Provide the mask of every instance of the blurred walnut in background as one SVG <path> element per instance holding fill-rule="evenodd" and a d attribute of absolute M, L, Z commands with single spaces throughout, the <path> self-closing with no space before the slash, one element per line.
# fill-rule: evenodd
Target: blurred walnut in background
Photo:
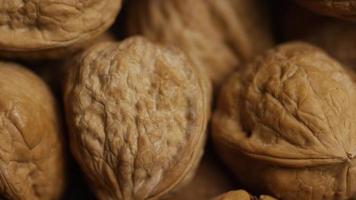
<path fill-rule="evenodd" d="M 220 155 L 235 173 L 244 186 L 252 191 L 256 191 L 273 195 L 277 198 L 287 200 L 319 200 L 348 199 L 356 197 L 356 190 L 354 186 L 356 178 L 355 162 L 356 148 L 356 125 L 353 121 L 356 117 L 356 93 L 355 86 L 350 77 L 338 62 L 332 59 L 320 49 L 304 43 L 290 43 L 279 46 L 259 57 L 242 71 L 233 75 L 228 82 L 224 85 L 219 97 L 218 108 L 213 115 L 213 138 Z"/>
<path fill-rule="evenodd" d="M 174 45 L 180 48 L 189 56 L 193 63 L 202 69 L 206 70 L 215 87 L 219 86 L 229 74 L 237 68 L 239 64 L 252 58 L 258 53 L 272 46 L 273 40 L 270 32 L 268 15 L 263 3 L 258 0 L 172 0 L 158 0 L 154 1 L 148 0 L 132 0 L 128 2 L 127 21 L 127 30 L 129 35 L 141 34 L 151 39 L 165 44 Z"/>
<path fill-rule="evenodd" d="M 29 71 L 16 64 L 0 62 L 0 196 L 10 199 L 35 200 L 48 200 L 59 199 L 64 187 L 64 159 L 62 145 L 62 135 L 56 103 L 45 83 Z"/>
<path fill-rule="evenodd" d="M 118 13 L 121 6 L 121 0 L 29 0 L 25 1 L 21 0 L 6 0 L 0 2 L 0 55 L 8 57 L 20 57 L 26 59 L 37 59 L 62 58 L 75 52 L 84 46 L 88 45 L 92 40 L 102 33 L 105 32 L 114 21 Z"/>

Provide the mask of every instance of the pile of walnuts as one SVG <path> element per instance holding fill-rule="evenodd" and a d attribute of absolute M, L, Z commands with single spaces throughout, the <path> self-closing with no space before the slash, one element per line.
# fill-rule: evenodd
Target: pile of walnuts
<path fill-rule="evenodd" d="M 266 200 L 356 200 L 356 0 L 119 0 L 0 0 L 0 199 L 13 200 Z"/>

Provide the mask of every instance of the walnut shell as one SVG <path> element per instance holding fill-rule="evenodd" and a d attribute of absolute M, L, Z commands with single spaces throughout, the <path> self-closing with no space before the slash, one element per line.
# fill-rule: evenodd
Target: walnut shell
<path fill-rule="evenodd" d="M 121 6 L 121 0 L 40 0 L 12 0 L 0 2 L 0 54 L 7 56 L 15 57 L 30 58 L 34 57 L 51 58 L 60 58 L 65 55 L 76 51 L 109 28 L 115 19 Z"/>
<path fill-rule="evenodd" d="M 348 199 L 356 196 L 356 188 L 352 186 L 356 180 L 355 156 L 356 130 L 354 120 L 356 116 L 356 93 L 354 84 L 341 65 L 319 49 L 310 45 L 302 43 L 289 43 L 278 47 L 266 53 L 247 66 L 245 71 L 234 74 L 224 86 L 220 95 L 218 107 L 213 116 L 213 137 L 220 155 L 247 188 L 272 195 L 280 199 L 289 200 L 317 200 Z"/>
<path fill-rule="evenodd" d="M 148 0 L 132 0 L 128 2 L 127 31 L 129 35 L 141 34 L 155 41 L 179 47 L 188 55 L 195 65 L 206 70 L 214 86 L 218 86 L 230 73 L 236 69 L 240 62 L 249 59 L 261 51 L 272 46 L 272 41 L 267 21 L 268 17 L 264 14 L 264 8 L 258 0 L 218 0 L 158 0 L 154 1 Z"/>
<path fill-rule="evenodd" d="M 8 199 L 39 200 L 48 200 L 59 199 L 64 186 L 64 166 L 63 151 L 61 141 L 61 130 L 55 102 L 49 90 L 44 83 L 37 76 L 20 66 L 15 64 L 0 62 L 0 150 L 0 195 Z"/>
<path fill-rule="evenodd" d="M 296 0 L 297 2 L 306 7 L 320 14 L 324 15 L 331 16 L 343 19 L 351 20 L 352 21 L 356 21 L 356 0 Z"/>
<path fill-rule="evenodd" d="M 216 200 L 277 200 L 274 198 L 266 195 L 262 195 L 259 197 L 258 198 L 251 195 L 247 192 L 243 190 L 238 190 L 234 191 L 231 191 L 221 195 L 213 199 Z"/>
<path fill-rule="evenodd" d="M 148 199 L 157 198 L 162 195 L 188 181 L 192 176 L 202 154 L 208 115 L 209 103 L 202 78 L 183 53 L 175 49 L 158 46 L 143 38 L 136 37 L 125 40 L 121 43 L 104 43 L 94 46 L 76 60 L 71 68 L 65 88 L 64 98 L 67 118 L 70 130 L 71 148 L 74 156 L 86 174 L 99 199 Z"/>

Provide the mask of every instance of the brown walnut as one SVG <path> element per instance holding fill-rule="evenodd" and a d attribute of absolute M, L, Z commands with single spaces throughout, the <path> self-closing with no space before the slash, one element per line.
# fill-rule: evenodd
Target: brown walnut
<path fill-rule="evenodd" d="M 121 6 L 121 0 L 27 0 L 13 0 L 9 1 L 5 0 L 0 3 L 0 55 L 4 55 L 8 57 L 37 58 L 59 58 L 69 53 L 73 53 L 81 47 L 87 45 L 91 40 L 107 30 L 114 21 Z"/>
<path fill-rule="evenodd" d="M 179 47 L 189 56 L 193 63 L 202 69 L 206 70 L 214 86 L 219 86 L 230 73 L 235 70 L 241 61 L 243 62 L 250 59 L 261 51 L 272 46 L 272 41 L 268 23 L 268 17 L 262 4 L 259 0 L 161 0 L 132 0 L 128 2 L 127 31 L 129 35 L 141 34 L 155 41 Z"/>
<path fill-rule="evenodd" d="M 242 183 L 251 190 L 271 194 L 276 197 L 285 200 L 317 200 L 348 199 L 356 196 L 356 190 L 353 186 L 356 180 L 355 156 L 356 152 L 356 125 L 354 121 L 356 114 L 356 95 L 355 86 L 351 79 L 340 64 L 331 58 L 320 49 L 304 43 L 288 43 L 280 46 L 266 53 L 247 66 L 245 71 L 234 74 L 224 86 L 220 95 L 218 108 L 215 112 L 213 118 L 213 137 L 220 155 L 235 173 Z"/>
<path fill-rule="evenodd" d="M 44 82 L 27 70 L 16 64 L 0 62 L 0 169 L 0 195 L 8 199 L 20 200 L 48 200 L 59 199 L 64 186 L 64 164 L 61 140 L 61 130 L 55 101 Z"/>
<path fill-rule="evenodd" d="M 85 173 L 99 199 L 151 199 L 156 198 L 185 183 L 192 177 L 202 154 L 208 115 L 209 103 L 202 76 L 190 63 L 183 53 L 175 49 L 156 45 L 143 38 L 135 37 L 126 40 L 120 43 L 101 43 L 91 48 L 77 59 L 70 68 L 64 96 L 67 119 L 70 130 L 71 148 L 76 159 Z"/>
<path fill-rule="evenodd" d="M 343 19 L 351 20 L 352 21 L 356 21 L 356 0 L 296 0 L 297 2 L 306 7 L 320 14 L 324 15 L 331 16 Z"/>
<path fill-rule="evenodd" d="M 277 200 L 274 198 L 266 195 L 262 195 L 258 197 L 255 197 L 251 195 L 247 192 L 243 190 L 238 190 L 234 191 L 231 191 L 223 194 L 213 199 L 214 200 Z"/>

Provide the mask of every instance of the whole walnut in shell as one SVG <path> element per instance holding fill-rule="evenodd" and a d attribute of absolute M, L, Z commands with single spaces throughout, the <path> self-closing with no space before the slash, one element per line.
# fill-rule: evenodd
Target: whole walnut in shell
<path fill-rule="evenodd" d="M 251 195 L 247 192 L 243 190 L 237 190 L 235 191 L 231 191 L 221 195 L 213 199 L 214 200 L 277 200 L 274 198 L 269 196 L 263 195 L 262 195 L 259 197 L 258 198 Z"/>
<path fill-rule="evenodd" d="M 356 94 L 354 83 L 339 63 L 332 59 L 320 49 L 304 43 L 288 43 L 280 46 L 266 53 L 247 66 L 244 71 L 234 74 L 224 86 L 220 94 L 218 107 L 213 116 L 213 139 L 222 158 L 246 187 L 253 191 L 263 192 L 284 200 L 317 200 L 348 199 L 356 197 L 356 189 L 354 185 L 356 178 L 355 158 L 356 127 L 354 121 L 356 114 Z"/>
<path fill-rule="evenodd" d="M 202 76 L 183 54 L 177 50 L 156 45 L 143 38 L 135 37 L 126 40 L 120 43 L 104 43 L 94 46 L 78 58 L 71 67 L 65 89 L 65 105 L 68 124 L 70 129 L 71 149 L 76 159 L 85 173 L 99 199 L 148 199 L 157 198 L 171 190 L 177 188 L 188 181 L 193 175 L 202 154 L 209 111 L 209 101 Z"/>
<path fill-rule="evenodd" d="M 114 21 L 121 6 L 121 0 L 29 0 L 25 1 L 21 0 L 5 0 L 0 3 L 0 55 L 4 55 L 8 57 L 37 58 L 60 58 L 65 55 L 76 51 L 109 28 Z"/>
<path fill-rule="evenodd" d="M 64 168 L 63 151 L 61 141 L 61 133 L 60 124 L 56 108 L 56 104 L 51 94 L 43 81 L 27 70 L 16 64 L 0 62 L 0 169 L 0 196 L 10 199 L 35 200 L 48 200 L 59 199 L 64 186 Z"/>
<path fill-rule="evenodd" d="M 264 8 L 259 0 L 157 0 L 153 1 L 149 0 L 132 0 L 128 2 L 127 27 L 128 35 L 141 34 L 155 41 L 162 43 L 176 46 L 180 48 L 188 55 L 195 65 L 202 69 L 206 70 L 214 86 L 219 86 L 224 79 L 233 71 L 235 70 L 241 61 L 249 60 L 257 53 L 268 48 L 272 45 L 272 40 L 268 24 L 268 20 Z"/>
<path fill-rule="evenodd" d="M 297 2 L 306 7 L 320 14 L 324 15 L 331 16 L 343 19 L 351 20 L 352 21 L 356 21 L 356 0 L 296 0 Z"/>

